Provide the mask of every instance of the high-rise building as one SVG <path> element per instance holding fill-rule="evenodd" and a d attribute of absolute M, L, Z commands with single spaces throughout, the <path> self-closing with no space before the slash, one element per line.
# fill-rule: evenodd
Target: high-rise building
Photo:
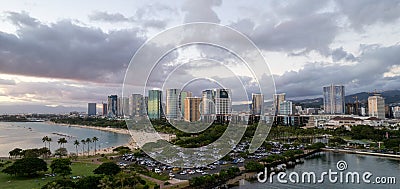
<path fill-rule="evenodd" d="M 191 122 L 198 121 L 200 118 L 200 105 L 202 98 L 198 97 L 186 97 L 184 102 L 185 110 L 185 118 L 184 116 L 185 121 L 189 121 Z"/>
<path fill-rule="evenodd" d="M 230 97 L 231 95 L 231 93 L 229 89 L 215 89 L 215 94 L 214 98 L 215 106 L 215 110 L 217 115 L 228 115 L 232 113 L 232 102 Z"/>
<path fill-rule="evenodd" d="M 129 98 L 127 97 L 121 97 L 117 98 L 117 110 L 118 114 L 116 115 L 121 116 L 128 116 L 129 114 Z"/>
<path fill-rule="evenodd" d="M 144 99 L 144 104 L 145 102 L 144 108 L 145 106 L 145 112 L 144 110 L 146 116 L 148 113 L 148 96 L 145 96 Z"/>
<path fill-rule="evenodd" d="M 323 87 L 323 94 L 324 108 L 325 114 L 344 114 L 345 112 L 345 89 L 343 85 L 335 85 L 331 84 L 333 85 Z"/>
<path fill-rule="evenodd" d="M 148 100 L 148 107 L 147 112 L 148 110 L 148 115 L 149 119 L 160 119 L 163 117 L 162 102 L 162 91 L 158 90 L 149 90 L 148 93 L 149 93 Z"/>
<path fill-rule="evenodd" d="M 108 113 L 106 112 L 108 112 L 107 103 L 101 103 L 103 104 L 102 111 L 103 115 L 102 113 L 103 116 L 107 116 Z"/>
<path fill-rule="evenodd" d="M 118 115 L 118 108 L 117 110 L 118 105 L 117 101 L 118 97 L 117 95 L 111 95 L 109 96 L 108 97 L 108 106 L 107 104 L 108 109 L 107 112 L 109 117 L 114 117 Z"/>
<path fill-rule="evenodd" d="M 251 114 L 254 115 L 262 115 L 263 113 L 263 107 L 264 99 L 262 94 L 257 94 L 253 93 L 252 95 L 252 99 Z"/>
<path fill-rule="evenodd" d="M 396 107 L 392 107 L 393 117 L 397 119 L 400 118 L 400 106 L 394 106 Z"/>
<path fill-rule="evenodd" d="M 88 103 L 88 116 L 96 115 L 97 114 L 96 103 Z"/>
<path fill-rule="evenodd" d="M 282 115 L 292 115 L 293 113 L 293 105 L 292 101 L 288 101 L 286 100 L 282 102 L 281 101 L 279 108 L 280 106 L 279 114 Z"/>
<path fill-rule="evenodd" d="M 132 94 L 130 97 L 129 101 L 130 107 L 130 116 L 142 116 L 146 115 L 145 105 L 145 101 L 144 100 L 143 95 L 139 94 Z"/>
<path fill-rule="evenodd" d="M 182 117 L 185 117 L 185 101 L 186 97 L 192 97 L 192 92 L 186 91 L 181 91 L 179 99 L 180 99 L 179 104 L 179 109 L 180 107 Z"/>
<path fill-rule="evenodd" d="M 125 116 L 129 116 L 130 114 L 130 108 L 129 101 L 129 97 L 123 97 L 122 100 L 122 113 L 121 115 Z"/>
<path fill-rule="evenodd" d="M 284 93 L 280 93 L 282 94 L 274 94 L 273 97 L 273 111 L 275 115 L 278 115 L 280 108 L 280 103 L 286 100 L 285 99 L 286 94 Z"/>
<path fill-rule="evenodd" d="M 361 107 L 361 111 L 360 109 L 361 113 L 361 115 L 364 116 L 366 115 L 366 108 L 365 107 Z"/>
<path fill-rule="evenodd" d="M 295 107 L 296 112 L 293 113 L 297 114 L 303 114 L 303 110 L 302 106 L 295 106 Z"/>
<path fill-rule="evenodd" d="M 212 90 L 206 90 L 202 91 L 202 103 L 201 114 L 204 115 L 210 115 L 215 114 L 214 94 L 214 91 Z"/>
<path fill-rule="evenodd" d="M 181 113 L 179 107 L 179 103 L 180 99 L 179 97 L 180 93 L 180 89 L 167 89 L 166 94 L 166 118 L 169 120 L 176 120 L 182 118 L 180 117 Z"/>
<path fill-rule="evenodd" d="M 370 96 L 368 99 L 368 112 L 370 117 L 375 117 L 380 119 L 384 119 L 385 117 L 385 105 L 384 98 L 379 95 L 380 94 L 375 94 L 374 96 Z"/>
<path fill-rule="evenodd" d="M 117 116 L 121 116 L 122 114 L 122 97 L 118 97 L 117 100 Z"/>

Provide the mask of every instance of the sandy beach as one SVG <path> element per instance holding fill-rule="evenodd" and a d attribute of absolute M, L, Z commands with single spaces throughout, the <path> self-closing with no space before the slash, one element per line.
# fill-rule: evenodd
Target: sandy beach
<path fill-rule="evenodd" d="M 49 122 L 45 122 L 49 124 L 54 124 L 62 126 L 75 127 L 82 128 L 86 128 L 104 131 L 111 132 L 115 133 L 122 134 L 130 135 L 129 130 L 125 129 L 114 128 L 108 127 L 100 127 L 92 126 L 80 125 L 70 124 L 56 123 L 48 121 Z M 114 147 L 102 148 L 97 150 L 96 153 L 99 154 L 108 154 L 113 153 L 113 149 L 119 146 L 112 146 Z M 123 145 L 128 147 L 132 150 L 137 149 L 138 147 L 132 137 L 129 142 Z M 79 156 L 87 155 L 85 152 L 85 154 L 79 153 Z M 95 151 L 93 150 L 89 152 L 93 153 Z"/>
<path fill-rule="evenodd" d="M 86 128 L 116 133 L 121 134 L 131 135 L 129 131 L 130 130 L 124 129 L 115 128 L 107 127 L 100 127 L 92 126 L 80 125 L 70 124 L 56 123 L 48 121 L 48 122 L 45 123 L 52 124 L 56 124 L 61 126 L 76 127 L 82 128 Z M 114 147 L 102 148 L 96 151 L 96 153 L 101 154 L 106 154 L 113 153 L 113 151 L 112 150 L 119 146 L 112 146 Z M 132 137 L 131 137 L 130 141 L 122 146 L 128 146 L 131 150 L 138 149 L 139 147 L 136 143 Z M 177 136 L 174 135 L 162 133 L 159 133 L 162 139 L 169 141 Z M 83 155 L 81 152 L 79 155 Z"/>

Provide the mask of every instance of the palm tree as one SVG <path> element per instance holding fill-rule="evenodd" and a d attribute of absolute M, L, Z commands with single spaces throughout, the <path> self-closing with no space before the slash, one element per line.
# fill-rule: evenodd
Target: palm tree
<path fill-rule="evenodd" d="M 88 138 L 85 140 L 88 145 L 88 157 L 89 155 L 90 150 L 89 149 L 91 141 L 92 142 L 90 138 Z"/>
<path fill-rule="evenodd" d="M 112 189 L 114 188 L 113 185 L 114 184 L 113 179 L 112 179 L 108 176 L 104 176 L 99 182 L 101 183 L 97 186 L 103 189 Z"/>
<path fill-rule="evenodd" d="M 42 139 L 43 144 L 44 142 L 44 147 L 46 147 L 46 143 L 48 139 L 48 136 L 44 136 Z"/>
<path fill-rule="evenodd" d="M 49 147 L 50 152 L 51 151 L 50 144 L 52 141 L 53 140 L 49 137 L 48 136 L 47 141 L 49 145 L 48 144 Z"/>
<path fill-rule="evenodd" d="M 93 137 L 92 140 L 94 143 L 94 145 L 95 149 L 94 147 L 95 153 L 96 155 L 96 143 L 99 139 L 97 137 Z"/>
<path fill-rule="evenodd" d="M 82 146 L 82 155 L 84 155 L 84 146 L 86 143 L 87 142 L 83 139 L 81 140 Z"/>
<path fill-rule="evenodd" d="M 78 147 L 80 144 L 78 140 L 76 140 L 75 139 L 74 144 L 76 148 L 76 154 L 78 157 Z"/>
<path fill-rule="evenodd" d="M 64 149 L 64 144 L 68 142 L 65 138 L 60 138 L 57 142 L 60 146 L 61 149 L 61 145 Z"/>

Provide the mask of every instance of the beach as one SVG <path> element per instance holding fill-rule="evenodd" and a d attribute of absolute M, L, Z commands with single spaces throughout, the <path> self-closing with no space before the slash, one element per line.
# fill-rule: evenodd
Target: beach
<path fill-rule="evenodd" d="M 89 126 L 83 125 L 70 124 L 56 123 L 48 121 L 48 122 L 45 123 L 63 126 L 73 127 L 84 128 L 93 129 L 103 131 L 111 132 L 121 134 L 131 135 L 129 130 L 125 129 L 116 128 L 106 127 Z M 131 137 L 128 143 L 127 143 L 122 146 L 126 146 L 130 148 L 131 150 L 138 149 L 139 147 L 136 143 L 134 139 Z M 114 153 L 113 152 L 112 150 L 118 146 L 113 147 L 103 148 L 97 150 L 97 153 L 104 154 Z M 170 141 L 171 139 L 177 137 L 174 135 L 162 133 L 159 133 L 162 139 L 167 140 L 165 141 Z M 80 155 L 82 155 L 81 152 Z"/>
<path fill-rule="evenodd" d="M 63 126 L 73 127 L 84 128 L 93 129 L 103 131 L 111 132 L 121 134 L 131 135 L 130 134 L 129 130 L 125 129 L 116 128 L 106 127 L 89 126 L 83 125 L 70 124 L 56 123 L 48 121 L 45 123 Z M 97 150 L 96 153 L 101 154 L 108 154 L 113 153 L 113 149 L 119 146 L 111 146 L 113 147 L 102 148 Z M 132 137 L 127 144 L 122 145 L 128 147 L 132 150 L 137 149 L 138 147 Z M 77 155 L 82 156 L 86 154 L 84 154 L 80 153 Z M 91 152 L 94 152 L 94 150 L 91 150 Z"/>

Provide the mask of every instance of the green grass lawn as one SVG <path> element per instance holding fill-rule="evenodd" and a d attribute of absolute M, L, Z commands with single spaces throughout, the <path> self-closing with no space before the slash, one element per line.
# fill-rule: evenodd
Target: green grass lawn
<path fill-rule="evenodd" d="M 57 178 L 58 177 L 47 177 L 43 175 L 39 176 L 36 178 L 32 178 L 16 177 L 5 174 L 0 172 L 0 189 L 37 189 L 44 185 L 48 182 Z M 94 175 L 93 170 L 98 167 L 98 165 L 87 163 L 72 163 L 71 167 L 72 169 L 72 174 L 68 176 L 85 176 Z M 48 173 L 49 171 L 50 173 L 50 167 L 49 169 Z"/>
<path fill-rule="evenodd" d="M 71 167 L 72 169 L 72 175 L 70 176 L 87 176 L 94 175 L 93 170 L 97 168 L 99 165 L 87 163 L 72 163 Z"/>

